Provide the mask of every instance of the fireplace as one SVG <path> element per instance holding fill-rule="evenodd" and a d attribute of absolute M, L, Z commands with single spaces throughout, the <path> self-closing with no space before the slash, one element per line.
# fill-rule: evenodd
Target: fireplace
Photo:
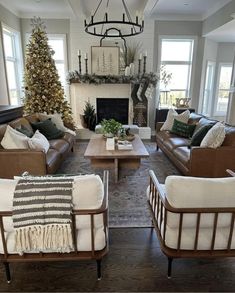
<path fill-rule="evenodd" d="M 119 122 L 123 124 L 128 124 L 129 101 L 129 99 L 127 98 L 97 98 L 96 101 L 97 121 L 98 125 L 103 119 L 114 119 Z"/>

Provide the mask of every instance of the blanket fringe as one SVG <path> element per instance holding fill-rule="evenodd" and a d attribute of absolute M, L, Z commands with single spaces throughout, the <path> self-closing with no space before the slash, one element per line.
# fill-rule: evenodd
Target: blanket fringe
<path fill-rule="evenodd" d="M 72 232 L 71 225 L 69 224 L 50 224 L 46 225 L 38 225 L 27 227 L 15 228 L 15 241 L 16 245 L 15 250 L 20 254 L 32 252 L 69 252 L 74 251 Z"/>

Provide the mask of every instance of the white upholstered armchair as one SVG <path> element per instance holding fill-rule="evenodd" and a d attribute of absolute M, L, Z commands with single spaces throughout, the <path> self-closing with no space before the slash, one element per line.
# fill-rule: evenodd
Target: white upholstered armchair
<path fill-rule="evenodd" d="M 228 257 L 235 256 L 235 227 L 234 223 L 235 217 L 235 178 L 205 178 L 177 176 L 168 176 L 164 185 L 159 183 L 153 171 L 150 171 L 150 184 L 147 190 L 147 195 L 152 221 L 156 230 L 162 251 L 168 258 L 168 277 L 171 277 L 172 260 L 175 258 L 214 257 Z"/>

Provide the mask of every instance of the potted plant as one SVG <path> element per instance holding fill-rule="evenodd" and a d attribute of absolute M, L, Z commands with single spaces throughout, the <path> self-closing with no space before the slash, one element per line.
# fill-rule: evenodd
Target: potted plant
<path fill-rule="evenodd" d="M 96 121 L 96 115 L 94 106 L 93 106 L 89 101 L 85 103 L 85 106 L 83 114 L 84 125 L 82 126 L 85 126 L 91 130 L 93 130 L 95 129 Z"/>
<path fill-rule="evenodd" d="M 122 128 L 122 124 L 115 120 L 116 119 L 111 119 L 107 120 L 105 119 L 101 121 L 102 130 L 103 134 L 107 137 L 113 137 L 118 135 L 118 133 Z"/>

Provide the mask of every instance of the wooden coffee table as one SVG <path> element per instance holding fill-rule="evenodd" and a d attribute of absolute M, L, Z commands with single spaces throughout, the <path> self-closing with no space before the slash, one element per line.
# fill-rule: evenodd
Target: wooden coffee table
<path fill-rule="evenodd" d="M 111 151 L 106 150 L 106 141 L 103 136 L 104 135 L 98 134 L 94 134 L 91 138 L 88 145 L 84 155 L 85 158 L 89 158 L 93 167 L 102 168 L 114 168 L 115 177 L 115 181 L 117 184 L 118 180 L 119 171 L 120 167 L 124 167 L 132 169 L 137 169 L 140 165 L 141 158 L 149 157 L 149 154 L 146 149 L 143 143 L 137 134 L 135 135 L 135 139 L 131 142 L 133 146 L 133 150 L 118 150 L 116 147 L 115 150 Z"/>

